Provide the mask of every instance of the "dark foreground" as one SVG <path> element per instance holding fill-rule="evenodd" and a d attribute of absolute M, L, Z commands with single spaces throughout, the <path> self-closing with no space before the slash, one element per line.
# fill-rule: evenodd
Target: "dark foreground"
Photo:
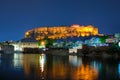
<path fill-rule="evenodd" d="M 83 57 L 74 55 L 52 55 L 51 53 L 49 54 L 0 54 L 0 80 L 119 80 L 120 78 L 120 60 L 115 58 L 104 58 L 98 57 L 100 58 L 84 56 Z"/>

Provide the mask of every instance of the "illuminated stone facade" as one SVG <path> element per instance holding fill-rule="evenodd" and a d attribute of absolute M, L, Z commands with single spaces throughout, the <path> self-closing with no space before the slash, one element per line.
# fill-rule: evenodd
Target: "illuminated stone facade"
<path fill-rule="evenodd" d="M 45 38 L 46 37 L 50 38 L 51 39 L 60 39 L 70 37 L 74 37 L 74 36 L 78 37 L 83 36 L 81 37 L 93 35 L 98 35 L 98 28 L 95 28 L 95 27 L 91 25 L 85 26 L 75 25 L 71 25 L 73 26 L 61 26 L 47 27 L 43 27 L 37 28 L 30 30 L 25 33 L 25 38 L 36 38 L 36 40 L 40 40 Z"/>

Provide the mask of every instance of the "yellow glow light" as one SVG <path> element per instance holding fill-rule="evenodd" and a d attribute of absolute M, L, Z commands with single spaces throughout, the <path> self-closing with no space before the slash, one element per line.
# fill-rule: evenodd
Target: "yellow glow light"
<path fill-rule="evenodd" d="M 45 35 L 46 36 L 51 39 L 56 39 L 60 38 L 60 39 L 68 37 L 77 36 L 81 36 L 85 37 L 83 36 L 97 35 L 98 33 L 98 28 L 95 28 L 95 27 L 91 25 L 85 26 L 75 25 L 73 25 L 69 27 L 65 26 L 66 27 L 60 26 L 55 27 L 57 26 L 51 27 L 46 27 L 36 28 L 35 31 L 36 36 L 36 40 L 41 40 L 45 39 Z M 26 32 L 25 35 L 26 38 L 33 37 L 32 32 L 33 34 L 33 30 L 30 30 Z M 75 35 L 70 35 L 73 34 Z"/>
<path fill-rule="evenodd" d="M 45 45 L 45 42 L 43 41 L 42 40 L 41 45 Z"/>

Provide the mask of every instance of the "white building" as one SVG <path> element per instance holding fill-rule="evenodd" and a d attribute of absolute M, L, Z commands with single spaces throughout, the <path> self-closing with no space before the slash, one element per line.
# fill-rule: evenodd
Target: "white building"
<path fill-rule="evenodd" d="M 24 49 L 25 48 L 39 48 L 38 43 L 36 42 L 15 42 L 10 44 L 14 46 L 14 51 L 19 52 L 20 51 L 21 53 Z"/>
<path fill-rule="evenodd" d="M 17 42 L 15 42 L 9 43 L 14 46 L 14 51 L 17 52 L 21 52 L 25 49 L 23 48 L 39 48 L 38 41 L 35 40 L 31 38 L 27 38 L 23 39 Z"/>
<path fill-rule="evenodd" d="M 106 41 L 106 43 L 115 43 L 116 41 L 116 39 L 114 38 L 107 38 Z"/>
<path fill-rule="evenodd" d="M 71 48 L 70 50 L 69 48 L 69 53 L 77 53 L 77 48 Z"/>

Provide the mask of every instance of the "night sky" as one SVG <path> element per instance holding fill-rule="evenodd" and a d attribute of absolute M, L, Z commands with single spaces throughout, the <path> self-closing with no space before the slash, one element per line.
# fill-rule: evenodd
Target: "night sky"
<path fill-rule="evenodd" d="M 24 36 L 24 34 L 27 30 L 42 26 L 55 26 L 68 25 L 68 26 L 73 24 L 88 25 L 92 25 L 99 28 L 99 33 L 108 34 L 112 34 L 120 32 L 120 0 L 0 0 L 0 41 L 14 40 L 15 41 L 22 39 Z"/>

